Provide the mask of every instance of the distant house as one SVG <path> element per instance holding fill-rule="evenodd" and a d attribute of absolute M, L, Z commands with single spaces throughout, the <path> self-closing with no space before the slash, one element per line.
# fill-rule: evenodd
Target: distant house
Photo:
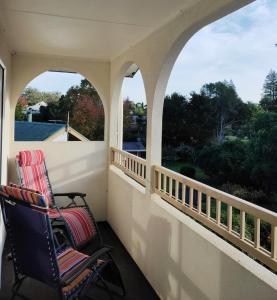
<path fill-rule="evenodd" d="M 29 113 L 36 114 L 40 114 L 40 109 L 43 105 L 43 107 L 47 107 L 49 105 L 46 102 L 42 101 L 40 102 L 39 102 L 31 106 L 28 106 L 26 111 L 27 115 Z"/>
<path fill-rule="evenodd" d="M 135 155 L 141 157 L 145 158 L 146 154 L 146 150 L 144 146 L 141 142 L 137 141 L 138 142 L 123 142 L 123 150 L 130 153 Z"/>
<path fill-rule="evenodd" d="M 89 141 L 87 138 L 75 130 L 70 126 L 67 128 L 66 124 L 53 123 L 35 122 L 19 121 L 15 121 L 15 141 Z"/>

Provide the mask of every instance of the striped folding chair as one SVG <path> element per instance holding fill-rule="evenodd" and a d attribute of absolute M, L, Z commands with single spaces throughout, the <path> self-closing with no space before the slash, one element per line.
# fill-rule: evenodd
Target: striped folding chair
<path fill-rule="evenodd" d="M 70 239 L 74 248 L 78 249 L 82 249 L 92 241 L 96 241 L 101 244 L 101 236 L 98 231 L 96 223 L 85 199 L 86 195 L 87 194 L 74 192 L 68 193 L 53 193 L 50 182 L 45 161 L 44 155 L 42 150 L 36 150 L 32 151 L 20 151 L 16 158 L 16 162 L 17 170 L 20 186 L 33 191 L 37 191 L 43 194 L 45 199 L 47 200 L 51 209 L 50 211 L 52 219 L 59 218 L 64 220 Z M 59 207 L 57 197 L 67 197 L 69 201 L 68 205 Z M 77 199 L 81 200 L 81 204 L 77 204 Z"/>
<path fill-rule="evenodd" d="M 107 269 L 111 262 L 106 256 L 110 249 L 106 247 L 101 248 L 90 256 L 84 254 L 72 248 L 68 245 L 62 245 L 55 243 L 50 218 L 50 211 L 48 206 L 48 202 L 41 194 L 9 186 L 1 186 L 0 198 L 3 216 L 8 238 L 10 243 L 15 275 L 15 281 L 12 288 L 12 300 L 17 296 L 27 299 L 18 292 L 25 278 L 30 277 L 40 281 L 55 289 L 59 295 L 59 299 L 75 299 L 81 296 L 85 291 L 89 283 L 94 283 L 101 281 L 109 293 L 111 300 L 112 295 L 102 276 L 103 272 Z"/>

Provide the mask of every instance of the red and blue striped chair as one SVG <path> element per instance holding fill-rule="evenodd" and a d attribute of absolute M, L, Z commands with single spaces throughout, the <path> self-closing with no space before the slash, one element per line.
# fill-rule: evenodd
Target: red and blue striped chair
<path fill-rule="evenodd" d="M 102 276 L 103 271 L 112 263 L 105 255 L 111 250 L 104 247 L 95 252 L 90 256 L 84 254 L 72 248 L 68 245 L 64 244 L 55 243 L 50 217 L 51 213 L 48 206 L 48 201 L 40 193 L 36 193 L 18 188 L 9 186 L 1 186 L 0 198 L 3 216 L 8 238 L 10 243 L 15 275 L 15 281 L 12 288 L 13 295 L 12 299 L 17 296 L 27 299 L 23 295 L 19 294 L 19 290 L 25 278 L 30 277 L 40 281 L 55 289 L 59 295 L 60 299 L 75 299 L 81 296 L 88 284 L 100 280 L 109 293 L 112 300 L 112 295 Z"/>
<path fill-rule="evenodd" d="M 69 237 L 74 248 L 78 249 L 82 249 L 90 242 L 97 239 L 101 239 L 96 223 L 90 210 L 85 200 L 86 194 L 74 192 L 68 193 L 53 193 L 50 182 L 46 166 L 44 155 L 42 150 L 35 150 L 33 151 L 20 151 L 16 158 L 17 171 L 20 183 L 20 187 L 23 187 L 32 191 L 37 191 L 43 194 L 45 199 L 48 203 L 50 208 L 50 217 L 53 219 L 61 219 L 65 222 L 67 231 L 69 232 Z M 58 205 L 57 197 L 61 197 L 65 196 L 70 200 L 68 205 L 64 207 Z M 83 204 L 77 204 L 76 198 L 80 198 Z"/>

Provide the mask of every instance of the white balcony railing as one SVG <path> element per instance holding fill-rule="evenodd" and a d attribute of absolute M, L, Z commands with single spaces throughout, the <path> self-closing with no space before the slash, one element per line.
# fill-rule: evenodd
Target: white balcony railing
<path fill-rule="evenodd" d="M 154 178 L 151 189 L 163 199 L 181 211 L 190 216 L 210 229 L 215 232 L 271 269 L 277 272 L 277 214 L 271 211 L 221 191 L 160 166 L 153 166 Z M 144 186 L 146 183 L 146 160 L 115 148 L 111 148 L 111 163 L 120 169 L 126 174 Z"/>
<path fill-rule="evenodd" d="M 184 176 L 160 166 L 154 166 L 155 177 L 154 190 L 159 196 L 183 212 L 192 217 L 233 244 L 258 260 L 273 270 L 277 272 L 277 214 L 273 212 L 216 189 Z"/>
<path fill-rule="evenodd" d="M 111 150 L 111 163 L 120 169 L 126 174 L 131 177 L 145 187 L 146 183 L 146 160 L 131 154 L 125 151 L 120 150 L 112 147 Z"/>

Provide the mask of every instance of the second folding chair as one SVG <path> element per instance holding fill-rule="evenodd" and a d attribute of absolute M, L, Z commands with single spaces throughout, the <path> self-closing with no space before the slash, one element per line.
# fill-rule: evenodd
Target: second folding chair
<path fill-rule="evenodd" d="M 20 151 L 16 158 L 16 163 L 20 186 L 30 190 L 39 192 L 44 195 L 49 204 L 50 209 L 50 215 L 52 219 L 63 220 L 66 228 L 69 233 L 69 237 L 75 249 L 82 249 L 91 242 L 100 238 L 100 241 L 96 241 L 101 243 L 101 237 L 97 228 L 97 225 L 91 212 L 85 200 L 86 194 L 77 192 L 65 193 L 53 193 L 48 175 L 43 150 L 34 150 L 32 151 Z M 69 200 L 69 204 L 65 206 L 59 206 L 56 200 L 57 197 L 67 197 Z M 78 204 L 79 201 L 83 203 Z"/>

